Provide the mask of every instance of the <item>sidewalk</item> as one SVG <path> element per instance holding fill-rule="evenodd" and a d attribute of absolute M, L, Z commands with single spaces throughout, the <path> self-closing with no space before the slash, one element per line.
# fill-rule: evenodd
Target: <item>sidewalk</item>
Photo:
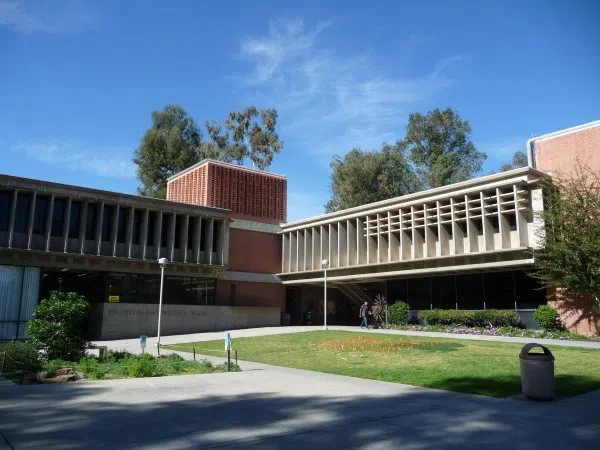
<path fill-rule="evenodd" d="M 600 349 L 600 341 L 571 341 L 551 339 L 542 339 L 515 337 L 469 335 L 446 333 L 399 330 L 362 330 L 357 326 L 329 326 L 329 330 L 370 333 L 437 338 L 512 343 L 523 344 L 534 342 L 549 346 L 573 347 L 593 349 Z M 232 339 L 250 337 L 324 330 L 322 326 L 288 326 L 286 327 L 270 327 L 234 330 L 230 331 Z M 161 336 L 161 345 L 218 340 L 224 340 L 226 331 L 211 332 L 179 335 Z M 139 339 L 123 339 L 125 340 L 102 341 L 95 341 L 96 345 L 104 345 L 113 350 L 128 351 L 134 353 L 140 353 Z M 146 351 L 154 351 L 156 347 L 156 337 L 148 337 Z"/>

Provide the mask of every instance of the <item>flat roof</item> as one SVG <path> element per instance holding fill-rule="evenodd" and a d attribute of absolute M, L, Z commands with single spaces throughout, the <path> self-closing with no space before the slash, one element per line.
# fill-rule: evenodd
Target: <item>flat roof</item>
<path fill-rule="evenodd" d="M 173 175 L 167 179 L 168 183 L 204 165 L 212 164 L 221 166 L 229 168 L 240 171 L 244 171 L 270 177 L 282 179 L 286 180 L 288 178 L 286 176 L 256 169 L 248 168 L 244 166 L 228 163 L 212 159 L 205 159 Z"/>
<path fill-rule="evenodd" d="M 333 212 L 298 220 L 282 224 L 282 228 L 290 228 L 309 224 L 312 222 L 333 220 L 339 217 L 363 213 L 367 213 L 372 209 L 385 207 L 391 205 L 401 202 L 406 202 L 415 201 L 429 197 L 475 186 L 499 181 L 517 176 L 525 175 L 530 173 L 540 177 L 550 177 L 550 174 L 530 167 L 524 167 L 481 177 L 436 188 L 421 191 L 376 202 L 366 204 Z"/>

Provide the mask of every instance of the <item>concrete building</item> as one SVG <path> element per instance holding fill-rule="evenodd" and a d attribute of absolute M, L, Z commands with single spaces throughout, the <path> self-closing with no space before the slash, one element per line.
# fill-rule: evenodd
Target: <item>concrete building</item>
<path fill-rule="evenodd" d="M 358 304 L 382 292 L 390 301 L 405 300 L 416 310 L 435 308 L 483 309 L 492 308 L 517 309 L 523 322 L 534 327 L 533 308 L 550 300 L 571 329 L 592 333 L 595 319 L 583 303 L 579 309 L 565 308 L 561 293 L 545 292 L 527 273 L 533 266 L 544 227 L 535 214 L 544 208 L 540 182 L 561 172 L 569 177 L 578 158 L 600 172 L 600 121 L 528 140 L 528 167 L 288 223 L 287 218 L 287 179 L 283 176 L 208 160 L 180 172 L 168 180 L 167 200 L 162 200 L 0 175 L 0 339 L 26 338 L 26 325 L 37 302 L 52 290 L 79 291 L 91 302 L 90 338 L 113 339 L 155 334 L 158 310 L 159 270 L 156 260 L 161 256 L 170 259 L 166 274 L 162 332 L 168 334 L 306 322 L 309 311 L 314 324 L 323 322 L 323 259 L 329 259 L 328 323 L 356 324 Z"/>

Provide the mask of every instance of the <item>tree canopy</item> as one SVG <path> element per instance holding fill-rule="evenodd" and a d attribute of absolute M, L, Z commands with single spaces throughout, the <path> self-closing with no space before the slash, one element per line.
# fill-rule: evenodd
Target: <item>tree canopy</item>
<path fill-rule="evenodd" d="M 532 275 L 546 287 L 563 289 L 572 294 L 585 294 L 594 298 L 596 307 L 600 309 L 600 174 L 580 163 L 574 176 L 565 177 L 555 176 L 552 183 L 545 186 L 544 211 L 540 214 L 545 226 L 539 232 L 538 238 L 543 240 L 545 246 L 536 252 L 537 268 Z"/>
<path fill-rule="evenodd" d="M 406 147 L 423 188 L 434 188 L 470 179 L 481 170 L 486 155 L 476 149 L 471 139 L 471 127 L 469 122 L 462 120 L 458 114 L 450 108 L 443 110 L 436 109 L 426 114 L 414 113 L 409 116 L 406 136 L 403 142 Z"/>
<path fill-rule="evenodd" d="M 392 145 L 384 144 L 380 150 L 370 151 L 355 148 L 343 157 L 335 156 L 331 164 L 331 198 L 326 206 L 326 211 L 330 212 L 411 193 L 421 190 L 466 180 L 472 178 L 481 168 L 486 155 L 476 150 L 470 138 L 471 130 L 469 123 L 460 119 L 457 113 L 449 108 L 443 111 L 437 109 L 425 115 L 417 113 L 410 115 L 405 138 Z"/>
<path fill-rule="evenodd" d="M 231 112 L 222 125 L 215 121 L 205 122 L 208 140 L 203 140 L 203 134 L 193 118 L 179 105 L 168 105 L 161 111 L 153 111 L 152 116 L 152 125 L 144 134 L 138 147 L 134 153 L 133 161 L 137 166 L 137 176 L 140 183 L 137 191 L 142 195 L 161 198 L 166 198 L 167 178 L 207 158 L 243 165 L 248 158 L 256 169 L 265 170 L 270 166 L 275 155 L 279 154 L 284 146 L 276 131 L 278 115 L 275 109 L 260 110 L 251 106 L 240 112 Z"/>
<path fill-rule="evenodd" d="M 524 152 L 519 150 L 514 153 L 512 158 L 510 162 L 502 164 L 500 168 L 500 172 L 503 172 L 519 168 L 526 167 L 528 164 L 528 160 L 527 156 Z"/>

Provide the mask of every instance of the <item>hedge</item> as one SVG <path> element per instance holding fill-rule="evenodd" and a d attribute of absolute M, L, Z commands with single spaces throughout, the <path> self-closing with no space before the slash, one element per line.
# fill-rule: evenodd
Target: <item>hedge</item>
<path fill-rule="evenodd" d="M 534 313 L 534 318 L 537 322 L 540 327 L 547 331 L 553 331 L 558 330 L 561 328 L 559 320 L 559 316 L 557 311 L 548 305 L 541 305 L 537 307 Z"/>
<path fill-rule="evenodd" d="M 388 306 L 388 323 L 396 325 L 402 325 L 408 323 L 408 317 L 410 308 L 408 304 L 402 301 L 396 301 L 396 302 Z"/>
<path fill-rule="evenodd" d="M 447 310 L 435 309 L 433 310 L 424 310 L 419 312 L 419 318 L 426 321 L 428 325 L 457 325 L 471 327 L 484 327 L 490 325 L 494 327 L 509 326 L 517 327 L 520 321 L 518 314 L 514 311 L 510 310 L 499 310 L 491 309 L 482 311 L 460 310 Z"/>

